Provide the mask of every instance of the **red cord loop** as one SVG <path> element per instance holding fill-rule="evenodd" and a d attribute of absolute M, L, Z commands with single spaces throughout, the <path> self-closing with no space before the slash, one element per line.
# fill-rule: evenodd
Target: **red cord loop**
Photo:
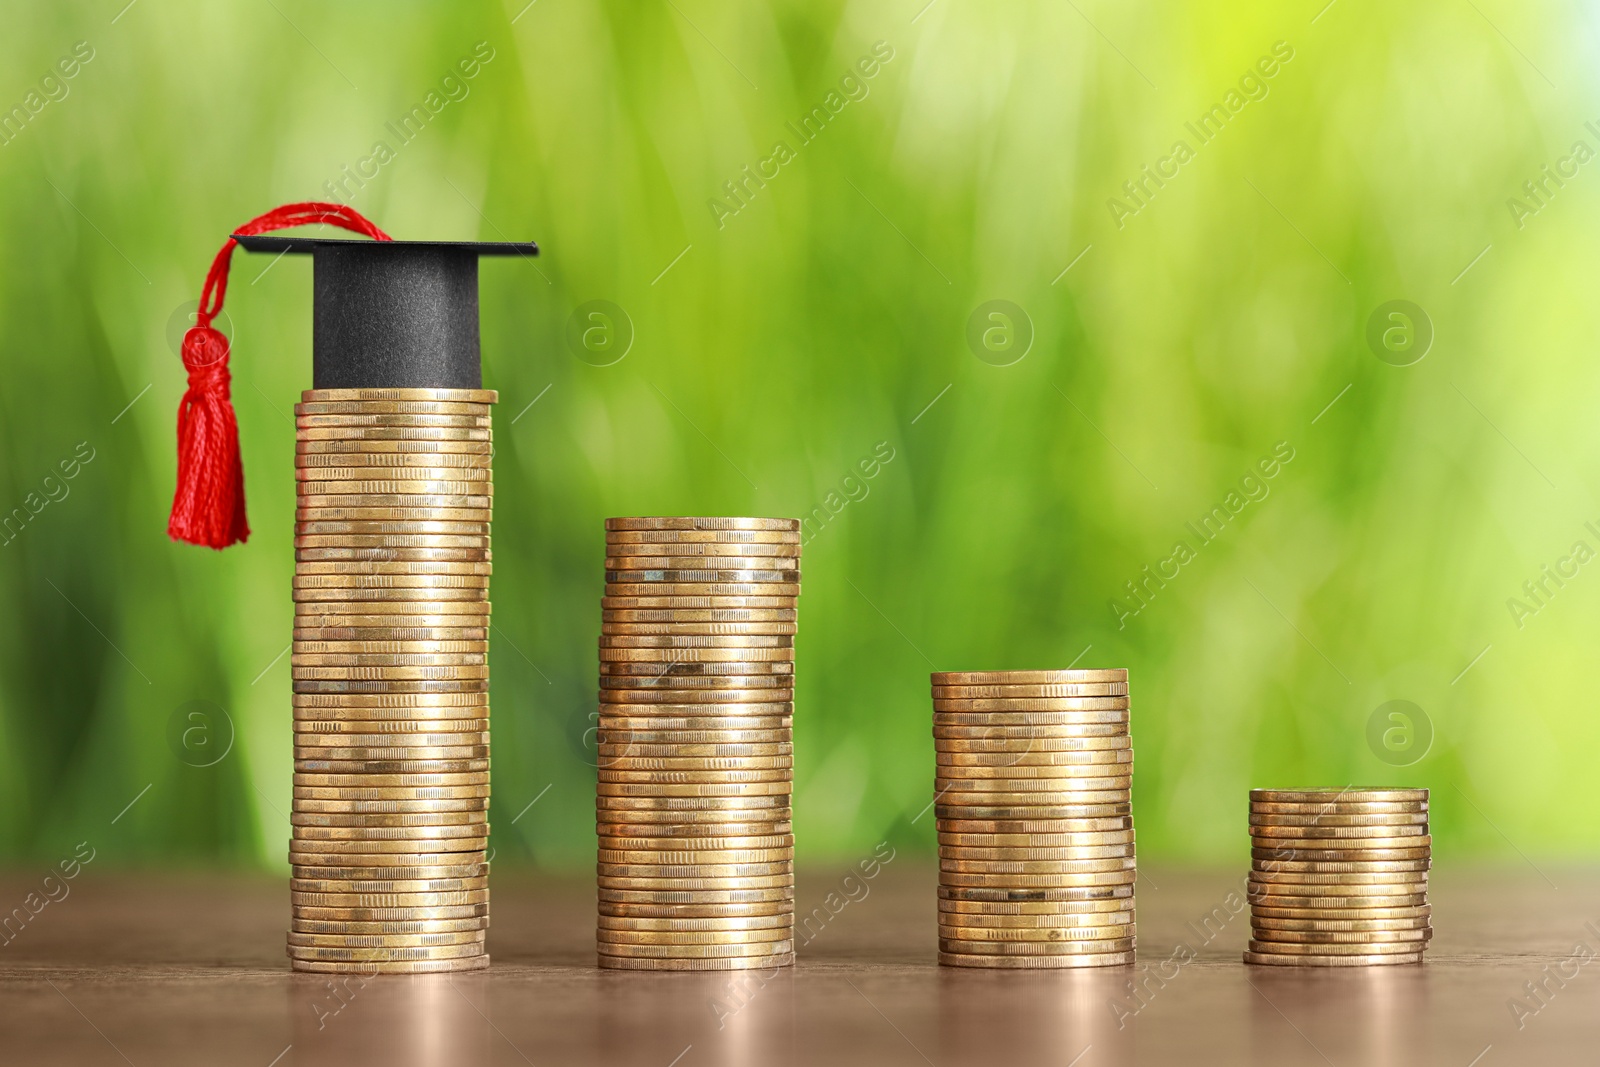
<path fill-rule="evenodd" d="M 237 422 L 230 398 L 229 346 L 226 336 L 210 326 L 224 304 L 232 253 L 238 244 L 231 235 L 214 259 L 205 280 L 195 326 L 184 335 L 181 354 L 188 374 L 188 387 L 178 409 L 178 479 L 167 533 L 174 539 L 221 549 L 249 538 Z M 304 225 L 327 223 L 383 242 L 392 239 L 363 215 L 344 205 L 319 202 L 302 202 L 278 207 L 233 231 L 246 236 Z"/>

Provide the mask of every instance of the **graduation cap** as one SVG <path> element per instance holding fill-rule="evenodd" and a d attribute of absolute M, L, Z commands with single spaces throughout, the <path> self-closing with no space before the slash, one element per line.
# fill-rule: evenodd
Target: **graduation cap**
<path fill-rule="evenodd" d="M 215 257 L 202 291 L 196 325 L 185 333 L 181 351 L 189 382 L 178 412 L 178 475 L 168 532 L 173 539 L 220 549 L 248 538 L 237 423 L 230 399 L 228 339 L 210 325 L 223 306 L 233 249 L 275 254 L 311 254 L 314 263 L 313 388 L 429 388 L 472 389 L 481 387 L 477 258 L 486 255 L 537 255 L 534 242 L 397 242 L 352 208 L 332 203 L 306 202 L 282 206 L 238 228 Z M 319 223 L 337 226 L 372 240 L 261 236 L 266 232 Z"/>

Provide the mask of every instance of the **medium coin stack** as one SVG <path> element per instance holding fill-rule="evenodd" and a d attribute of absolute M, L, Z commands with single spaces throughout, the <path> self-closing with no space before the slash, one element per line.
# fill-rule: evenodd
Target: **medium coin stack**
<path fill-rule="evenodd" d="M 295 623 L 292 657 L 295 769 L 290 850 L 292 917 L 287 950 L 296 970 L 371 974 L 470 970 L 487 966 L 488 889 L 485 856 L 489 799 L 488 598 L 492 490 L 490 408 L 497 394 L 479 389 L 327 389 L 306 391 L 297 407 Z"/>
<path fill-rule="evenodd" d="M 1136 875 L 1130 787 L 1132 766 L 1127 670 L 1068 670 L 1044 671 L 946 672 L 931 675 L 936 762 L 935 800 L 940 862 L 939 909 L 939 962 L 954 966 L 1003 968 L 1063 968 L 1133 963 L 1135 939 L 1133 887 Z"/>
<path fill-rule="evenodd" d="M 1427 789 L 1348 789 L 1336 790 L 1251 790 L 1252 869 L 1249 882 L 1253 935 L 1244 959 L 1246 963 L 1292 966 L 1352 966 L 1421 963 L 1431 932 L 1427 885 L 1431 854 Z"/>
<path fill-rule="evenodd" d="M 599 907 L 597 937 L 600 966 L 644 970 L 724 970 L 762 968 L 793 963 L 792 699 L 800 546 L 799 522 L 790 518 L 609 518 L 600 661 L 597 810 Z"/>

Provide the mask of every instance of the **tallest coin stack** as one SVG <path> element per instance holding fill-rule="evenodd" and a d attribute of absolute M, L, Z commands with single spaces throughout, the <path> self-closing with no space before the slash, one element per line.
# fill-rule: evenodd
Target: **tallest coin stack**
<path fill-rule="evenodd" d="M 287 950 L 296 970 L 377 973 L 471 970 L 487 966 L 488 703 L 489 541 L 492 496 L 490 407 L 496 393 L 478 389 L 330 389 L 306 391 L 296 409 L 295 629 L 293 633 L 294 783 L 290 853 L 292 917 Z"/>
<path fill-rule="evenodd" d="M 800 547 L 799 522 L 789 518 L 665 517 L 607 519 L 607 582 L 602 615 L 597 804 L 599 908 L 597 937 L 600 966 L 644 970 L 729 970 L 777 967 L 793 961 L 794 894 L 791 819 L 794 642 Z"/>

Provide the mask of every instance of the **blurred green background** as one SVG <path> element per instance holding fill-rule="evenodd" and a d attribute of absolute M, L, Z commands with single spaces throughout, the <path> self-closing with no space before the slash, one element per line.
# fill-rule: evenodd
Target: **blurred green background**
<path fill-rule="evenodd" d="M 1431 785 L 1438 857 L 1596 856 L 1595 693 L 1600 526 L 1593 277 L 1600 198 L 1593 5 L 1319 0 L 1196 8 L 1103 2 L 977 4 L 964 0 L 448 4 L 98 1 L 9 7 L 0 41 L 0 209 L 1 507 L 25 509 L 0 541 L 0 860 L 51 861 L 85 838 L 110 862 L 281 866 L 288 832 L 293 404 L 310 381 L 310 263 L 237 255 L 227 309 L 253 538 L 223 553 L 168 542 L 176 406 L 185 386 L 173 334 L 229 229 L 278 203 L 338 194 L 399 238 L 538 239 L 545 256 L 483 267 L 484 378 L 498 391 L 494 679 L 495 853 L 501 864 L 581 868 L 593 861 L 593 716 L 604 516 L 634 514 L 826 515 L 805 548 L 796 721 L 796 824 L 802 860 L 855 856 L 885 837 L 911 851 L 932 849 L 929 670 L 1124 665 L 1132 670 L 1141 857 L 1231 863 L 1244 858 L 1250 785 Z M 609 355 L 568 343 L 574 309 L 598 299 L 622 308 Z M 194 707 L 210 710 L 205 767 L 171 730 Z M 1209 542 L 1189 529 L 1216 507 L 1228 521 Z M 428 115 L 405 140 L 392 127 L 416 105 Z"/>

